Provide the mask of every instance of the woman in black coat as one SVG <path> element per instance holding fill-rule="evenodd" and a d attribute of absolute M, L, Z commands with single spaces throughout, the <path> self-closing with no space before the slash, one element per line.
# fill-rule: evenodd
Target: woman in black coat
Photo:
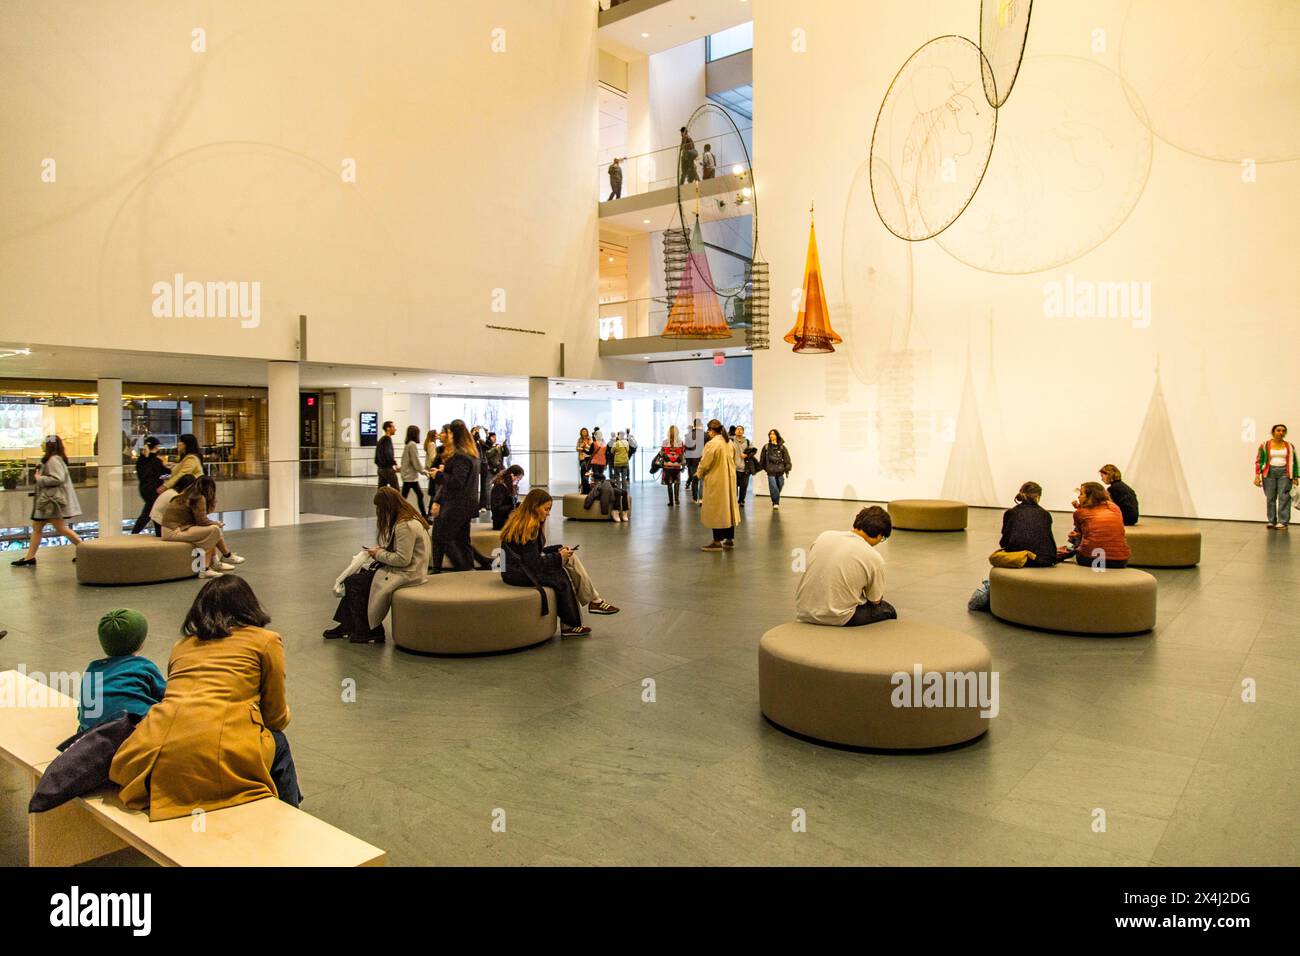
<path fill-rule="evenodd" d="M 463 421 L 457 419 L 450 424 L 453 454 L 444 460 L 434 502 L 429 509 L 434 518 L 432 533 L 431 568 L 432 573 L 441 573 L 444 554 L 450 560 L 454 571 L 471 571 L 477 561 L 470 543 L 470 523 L 479 513 L 479 477 L 480 461 L 475 443 Z"/>
<path fill-rule="evenodd" d="M 524 474 L 524 469 L 518 465 L 513 465 L 497 473 L 492 480 L 490 488 L 490 507 L 493 530 L 501 530 L 510 514 L 518 505 L 518 485 Z"/>
<path fill-rule="evenodd" d="M 1000 549 L 1004 551 L 1031 551 L 1036 557 L 1027 563 L 1026 567 L 1052 567 L 1056 562 L 1056 547 L 1051 529 L 1051 514 L 1039 505 L 1042 492 L 1041 486 L 1031 481 L 1023 484 L 1015 499 L 1018 504 L 1004 512 Z"/>

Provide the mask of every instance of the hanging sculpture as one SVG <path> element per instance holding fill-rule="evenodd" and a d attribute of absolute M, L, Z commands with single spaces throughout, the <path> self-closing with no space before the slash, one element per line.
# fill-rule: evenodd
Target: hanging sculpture
<path fill-rule="evenodd" d="M 815 354 L 835 352 L 833 345 L 842 343 L 842 338 L 831 329 L 828 307 L 821 275 L 812 214 L 810 208 L 810 232 L 800 310 L 794 326 L 783 341 L 794 345 L 794 353 Z"/>
<path fill-rule="evenodd" d="M 663 256 L 665 271 L 666 299 L 670 305 L 675 301 L 678 289 L 690 252 L 690 233 L 684 226 L 667 228 L 663 234 Z"/>
<path fill-rule="evenodd" d="M 746 332 L 746 348 L 750 350 L 760 350 L 769 348 L 769 302 L 770 298 L 768 266 L 766 262 L 755 259 L 747 265 L 745 308 L 749 323 Z"/>
<path fill-rule="evenodd" d="M 731 334 L 716 293 L 707 257 L 698 216 L 691 233 L 689 252 L 662 337 L 668 338 L 700 340 L 729 338 Z"/>

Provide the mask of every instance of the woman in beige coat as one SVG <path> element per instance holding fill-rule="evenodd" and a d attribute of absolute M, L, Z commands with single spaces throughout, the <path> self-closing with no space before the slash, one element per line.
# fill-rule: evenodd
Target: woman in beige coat
<path fill-rule="evenodd" d="M 339 626 L 323 632 L 326 639 L 348 637 L 351 643 L 384 643 L 386 639 L 383 622 L 390 609 L 393 595 L 400 588 L 421 584 L 427 580 L 431 551 L 429 527 L 422 515 L 395 489 L 382 485 L 374 497 L 379 545 L 365 549 L 373 560 L 373 565 L 355 572 L 344 580 L 344 594 L 333 618 Z"/>
<path fill-rule="evenodd" d="M 737 499 L 737 484 L 733 450 L 722 425 L 716 418 L 707 423 L 708 440 L 696 474 L 701 483 L 703 499 L 700 515 L 702 523 L 713 531 L 713 540 L 701 550 L 708 552 L 717 552 L 734 547 L 735 526 L 740 523 L 740 511 Z"/>
<path fill-rule="evenodd" d="M 178 447 L 178 461 L 171 466 L 170 474 L 162 483 L 160 491 L 172 488 L 182 475 L 188 474 L 197 479 L 204 475 L 202 460 L 202 449 L 196 437 L 190 433 L 179 436 Z"/>
<path fill-rule="evenodd" d="M 197 809 L 208 812 L 274 796 L 296 807 L 303 801 L 287 739 L 282 732 L 291 718 L 286 696 L 284 650 L 280 635 L 263 627 L 271 621 L 248 584 L 237 576 L 224 576 L 208 582 L 199 592 L 181 628 L 185 637 L 171 650 L 164 699 L 153 706 L 114 755 L 108 777 L 121 787 L 120 799 L 127 808 L 145 810 L 154 821 L 187 816 Z"/>

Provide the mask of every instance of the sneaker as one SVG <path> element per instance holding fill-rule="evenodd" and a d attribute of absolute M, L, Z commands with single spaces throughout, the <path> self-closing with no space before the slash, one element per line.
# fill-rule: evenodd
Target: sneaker
<path fill-rule="evenodd" d="M 779 510 L 779 504 L 773 504 L 771 509 L 775 511 Z"/>
<path fill-rule="evenodd" d="M 236 565 L 244 563 L 247 560 L 243 557 L 233 553 L 225 556 L 221 559 L 222 563 L 230 565 Z"/>
<path fill-rule="evenodd" d="M 209 566 L 214 570 L 221 572 L 232 572 L 235 568 L 233 564 L 226 563 L 223 561 L 218 561 Z"/>
<path fill-rule="evenodd" d="M 561 637 L 582 637 L 589 636 L 592 632 L 591 627 L 582 625 L 570 628 L 568 627 L 561 628 Z"/>
<path fill-rule="evenodd" d="M 595 614 L 603 614 L 608 615 L 618 613 L 620 609 L 606 601 L 601 600 L 591 602 L 588 606 L 588 612 Z"/>
<path fill-rule="evenodd" d="M 701 550 L 705 552 L 720 553 L 724 550 L 721 544 L 717 542 L 711 542 L 711 543 L 701 548 Z"/>
<path fill-rule="evenodd" d="M 1265 526 L 1270 530 L 1275 529 L 1279 526 L 1273 523 L 1269 523 Z"/>
<path fill-rule="evenodd" d="M 222 572 L 210 567 L 199 572 L 197 576 L 201 579 L 212 579 L 224 576 Z"/>
<path fill-rule="evenodd" d="M 735 543 L 733 539 L 727 539 L 722 542 L 722 547 L 725 549 L 731 549 L 735 547 Z"/>

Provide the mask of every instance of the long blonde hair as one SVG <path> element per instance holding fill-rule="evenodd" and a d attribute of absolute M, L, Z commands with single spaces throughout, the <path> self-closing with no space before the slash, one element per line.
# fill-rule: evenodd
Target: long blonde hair
<path fill-rule="evenodd" d="M 543 522 L 540 513 L 541 507 L 552 501 L 552 497 L 542 488 L 532 488 L 515 510 L 511 512 L 501 531 L 501 541 L 517 544 L 524 544 L 539 536 Z"/>
<path fill-rule="evenodd" d="M 676 425 L 671 425 L 668 431 L 667 438 L 667 443 L 669 447 L 676 447 L 681 444 L 679 431 Z"/>

